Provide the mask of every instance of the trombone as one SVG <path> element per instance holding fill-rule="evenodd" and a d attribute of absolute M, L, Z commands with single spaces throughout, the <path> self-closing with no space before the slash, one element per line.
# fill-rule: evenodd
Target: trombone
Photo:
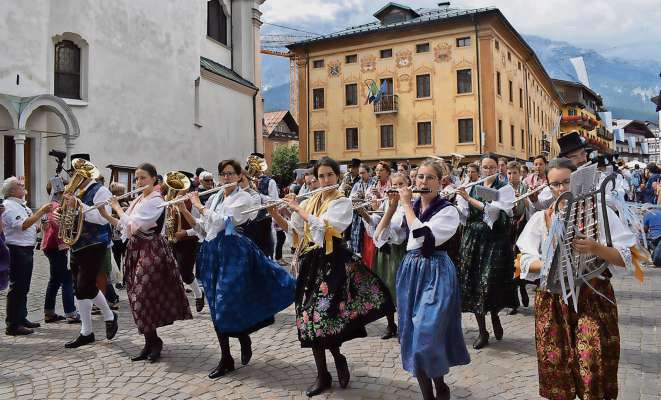
<path fill-rule="evenodd" d="M 187 195 L 181 196 L 169 201 L 162 203 L 157 207 L 160 208 L 166 207 L 180 203 L 185 201 L 191 198 L 192 193 L 188 193 Z M 227 184 L 223 185 L 201 192 L 199 192 L 199 196 L 203 196 L 217 192 L 237 185 L 237 182 Z"/>
<path fill-rule="evenodd" d="M 140 193 L 145 190 L 149 186 L 142 186 L 144 187 L 137 188 L 131 191 L 119 196 L 113 196 L 102 202 L 96 204 L 85 210 L 83 213 L 89 212 L 111 204 L 113 200 L 121 200 L 132 196 Z"/>
<path fill-rule="evenodd" d="M 249 214 L 275 206 L 279 208 L 286 207 L 288 203 L 282 199 L 277 200 L 271 201 L 266 204 L 254 207 L 241 212 L 241 214 Z M 307 198 L 316 194 L 338 189 L 340 187 L 339 183 L 334 185 L 328 186 L 316 189 L 304 194 L 296 196 L 295 199 L 299 200 Z"/>

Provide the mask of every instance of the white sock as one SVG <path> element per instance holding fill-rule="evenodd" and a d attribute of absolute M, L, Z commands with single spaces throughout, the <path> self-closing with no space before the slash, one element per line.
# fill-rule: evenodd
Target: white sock
<path fill-rule="evenodd" d="M 95 305 L 99 308 L 102 313 L 104 321 L 111 321 L 114 319 L 114 315 L 110 309 L 106 299 L 102 292 L 99 290 L 96 296 L 93 301 Z"/>
<path fill-rule="evenodd" d="M 187 285 L 190 287 L 194 294 L 195 299 L 198 299 L 202 297 L 202 292 L 198 283 L 197 280 L 194 279 L 192 283 Z"/>
<path fill-rule="evenodd" d="M 93 331 L 91 312 L 92 308 L 92 300 L 86 299 L 78 299 L 78 307 L 80 315 L 81 323 L 81 335 L 87 336 L 91 334 Z"/>

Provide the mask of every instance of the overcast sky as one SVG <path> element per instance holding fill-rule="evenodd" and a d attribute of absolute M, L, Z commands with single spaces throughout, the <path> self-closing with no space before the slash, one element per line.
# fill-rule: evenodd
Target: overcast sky
<path fill-rule="evenodd" d="M 537 35 L 556 40 L 566 41 L 576 46 L 592 49 L 604 55 L 661 62 L 661 0 L 462 0 L 452 2 L 452 6 L 463 8 L 498 7 L 520 33 Z M 322 34 L 338 30 L 347 26 L 374 21 L 372 14 L 385 4 L 387 0 L 267 0 L 261 7 L 264 22 L 282 24 Z M 397 2 L 413 7 L 435 7 L 438 1 L 424 0 L 401 0 Z M 265 34 L 276 28 L 265 24 L 264 28 Z"/>

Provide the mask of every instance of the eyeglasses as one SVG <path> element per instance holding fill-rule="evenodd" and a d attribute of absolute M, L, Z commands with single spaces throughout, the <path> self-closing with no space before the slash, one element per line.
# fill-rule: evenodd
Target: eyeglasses
<path fill-rule="evenodd" d="M 559 189 L 561 187 L 569 187 L 570 181 L 568 180 L 561 182 L 549 182 L 549 186 L 555 189 Z"/>
<path fill-rule="evenodd" d="M 438 177 L 432 175 L 424 174 L 420 174 L 416 175 L 416 177 L 417 179 L 422 181 L 427 180 L 431 181 L 434 180 L 438 179 Z"/>
<path fill-rule="evenodd" d="M 236 176 L 236 173 L 234 172 L 224 172 L 219 174 L 221 175 L 219 176 L 225 177 L 229 177 Z"/>

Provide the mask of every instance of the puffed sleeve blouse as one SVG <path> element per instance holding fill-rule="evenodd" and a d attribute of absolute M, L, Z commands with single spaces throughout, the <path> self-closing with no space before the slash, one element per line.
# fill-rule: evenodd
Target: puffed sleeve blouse
<path fill-rule="evenodd" d="M 327 225 L 333 228 L 340 233 L 346 230 L 352 222 L 353 214 L 353 208 L 351 200 L 345 197 L 341 197 L 332 201 L 326 211 L 319 215 L 309 215 L 309 226 L 312 242 L 319 246 L 324 246 L 324 241 Z M 305 222 L 298 213 L 293 213 L 289 226 L 289 233 L 293 235 L 293 230 L 300 236 L 304 235 L 304 230 Z M 309 200 L 305 200 L 300 204 L 303 209 Z"/>

